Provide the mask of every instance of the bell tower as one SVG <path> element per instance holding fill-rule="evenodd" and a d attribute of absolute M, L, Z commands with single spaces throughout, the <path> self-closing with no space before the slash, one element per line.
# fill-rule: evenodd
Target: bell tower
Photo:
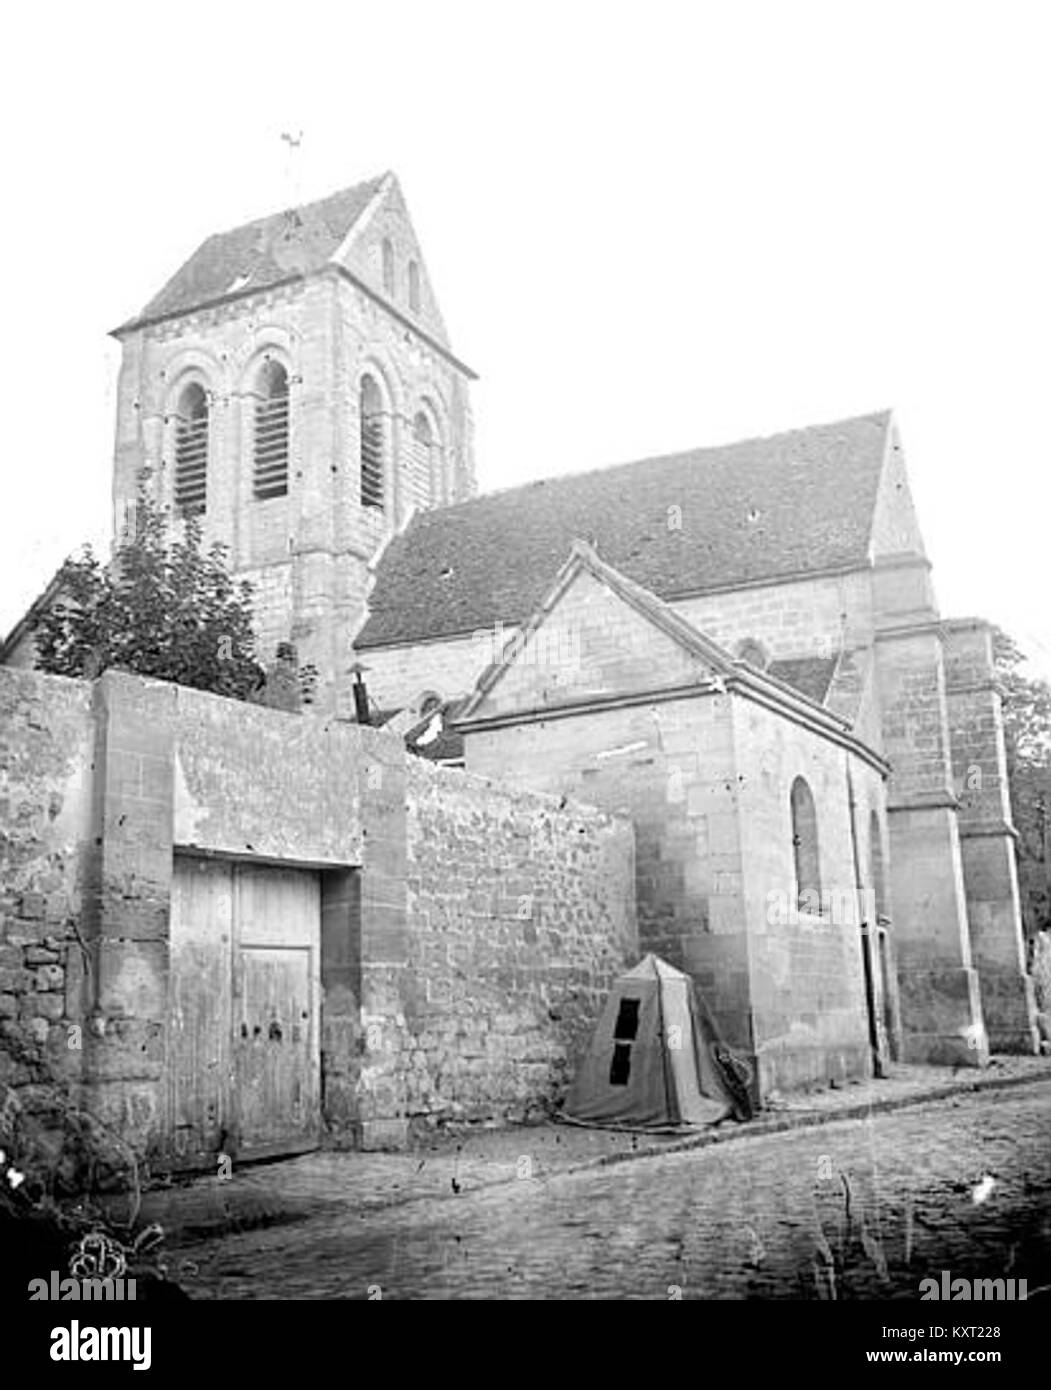
<path fill-rule="evenodd" d="M 266 665 L 280 642 L 292 642 L 298 660 L 318 669 L 317 707 L 324 713 L 350 713 L 350 643 L 365 617 L 372 565 L 383 545 L 419 509 L 451 504 L 473 495 L 475 484 L 468 389 L 475 374 L 453 354 L 398 181 L 389 173 L 326 198 L 208 238 L 137 317 L 113 331 L 124 351 L 119 381 L 113 498 L 115 529 L 122 525 L 145 467 L 155 499 L 168 509 L 174 527 L 189 513 L 200 517 L 206 542 L 223 542 L 233 574 L 253 584 L 259 658 Z"/>

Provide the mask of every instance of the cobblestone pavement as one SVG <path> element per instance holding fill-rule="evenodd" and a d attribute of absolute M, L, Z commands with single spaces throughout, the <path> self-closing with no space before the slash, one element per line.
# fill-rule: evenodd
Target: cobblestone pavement
<path fill-rule="evenodd" d="M 1032 1289 L 1051 1280 L 1051 1079 L 1023 1086 L 959 1094 L 949 1099 L 814 1127 L 756 1136 L 580 1171 L 528 1176 L 504 1184 L 411 1200 L 372 1211 L 352 1201 L 298 1222 L 184 1245 L 172 1250 L 172 1271 L 197 1298 L 670 1298 L 778 1298 L 918 1297 L 919 1279 L 948 1268 L 955 1277 L 1025 1277 Z"/>
<path fill-rule="evenodd" d="M 474 1192 L 481 1187 L 520 1179 L 523 1175 L 542 1179 L 574 1167 L 620 1161 L 644 1153 L 736 1141 L 744 1131 L 730 1123 L 688 1138 L 643 1135 L 554 1124 L 472 1129 L 459 1133 L 434 1134 L 405 1153 L 317 1152 L 285 1161 L 236 1167 L 230 1181 L 203 1178 L 146 1193 L 140 1213 L 141 1222 L 158 1221 L 175 1241 L 301 1219 L 331 1211 L 337 1219 L 352 1207 L 369 1212 L 417 1198 Z M 768 1129 L 820 1123 L 840 1115 L 854 1115 L 983 1087 L 1051 1077 L 1051 1058 L 1003 1057 L 981 1072 L 924 1066 L 897 1066 L 888 1078 L 786 1097 L 747 1126 L 749 1137 Z M 126 1216 L 127 1201 L 114 1200 L 116 1215 Z"/>

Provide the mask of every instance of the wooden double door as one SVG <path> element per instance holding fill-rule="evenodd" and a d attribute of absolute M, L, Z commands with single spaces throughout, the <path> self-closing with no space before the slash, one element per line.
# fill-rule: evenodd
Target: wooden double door
<path fill-rule="evenodd" d="M 168 1087 L 171 1157 L 178 1167 L 214 1167 L 223 1154 L 236 1161 L 302 1152 L 316 1146 L 319 1133 L 320 884 L 316 873 L 176 855 L 171 910 Z"/>

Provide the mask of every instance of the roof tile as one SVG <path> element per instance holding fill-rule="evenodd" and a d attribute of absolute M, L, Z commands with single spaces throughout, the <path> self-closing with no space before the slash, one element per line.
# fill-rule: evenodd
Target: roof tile
<path fill-rule="evenodd" d="M 866 564 L 872 520 L 891 416 L 884 412 L 756 440 L 659 457 L 541 481 L 475 498 L 455 506 L 416 514 L 405 531 L 391 540 L 380 561 L 369 602 L 370 616 L 354 645 L 360 649 L 468 633 L 501 623 L 521 623 L 536 609 L 576 537 L 588 540 L 604 561 L 664 600 L 818 571 Z"/>
<path fill-rule="evenodd" d="M 146 307 L 123 327 L 191 310 L 235 292 L 255 291 L 266 288 L 296 274 L 305 274 L 322 268 L 342 243 L 381 185 L 383 175 L 306 205 L 276 213 L 206 239 Z"/>

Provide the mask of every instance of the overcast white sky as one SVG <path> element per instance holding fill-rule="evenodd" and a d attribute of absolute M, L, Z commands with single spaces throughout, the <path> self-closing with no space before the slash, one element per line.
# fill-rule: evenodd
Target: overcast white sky
<path fill-rule="evenodd" d="M 943 613 L 985 615 L 1010 630 L 1051 677 L 1051 427 L 1048 410 L 1051 303 L 1049 7 L 1016 3 L 631 3 L 308 3 L 22 4 L 6 11 L 1 106 L 6 212 L 2 220 L 5 419 L 0 628 L 8 630 L 69 550 L 107 535 L 117 349 L 106 331 L 137 310 L 207 234 L 393 168 L 404 188 L 457 352 L 482 374 L 474 393 L 478 471 L 483 489 L 674 449 L 720 443 L 893 406 L 897 414 Z M 290 171 L 280 131 L 304 131 L 298 171 Z"/>

